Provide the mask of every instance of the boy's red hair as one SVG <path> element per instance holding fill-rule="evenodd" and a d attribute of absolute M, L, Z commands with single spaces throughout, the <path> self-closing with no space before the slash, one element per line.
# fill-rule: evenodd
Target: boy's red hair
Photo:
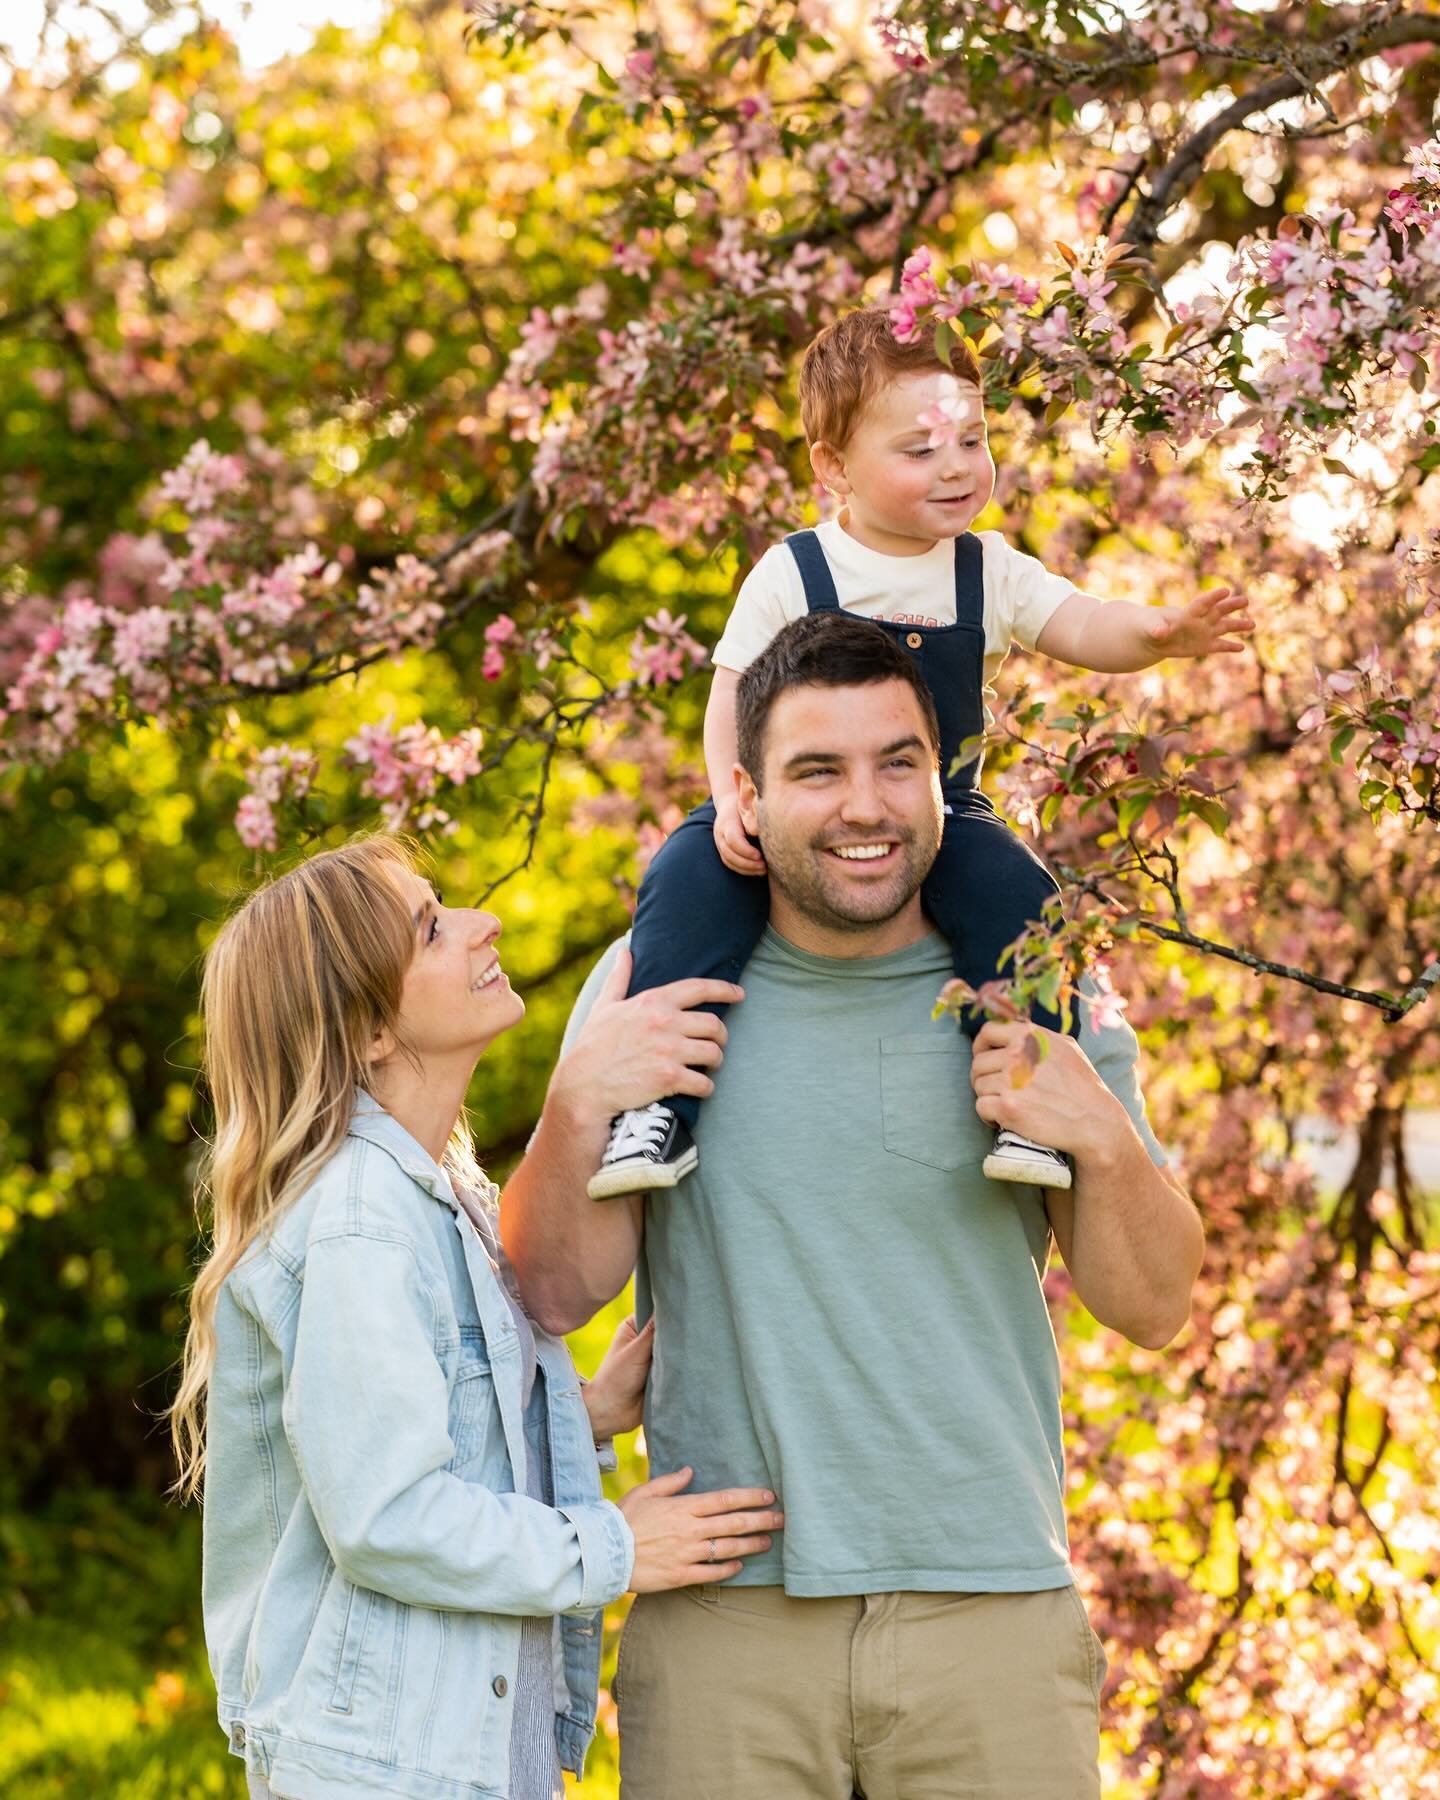
<path fill-rule="evenodd" d="M 836 450 L 843 450 L 867 406 L 886 383 L 908 373 L 949 373 L 960 381 L 983 387 L 978 361 L 966 341 L 956 340 L 948 367 L 935 351 L 932 331 L 925 328 L 917 341 L 905 345 L 896 340 L 887 308 L 878 304 L 850 311 L 822 330 L 807 347 L 798 381 L 802 421 L 808 443 L 824 442 Z"/>

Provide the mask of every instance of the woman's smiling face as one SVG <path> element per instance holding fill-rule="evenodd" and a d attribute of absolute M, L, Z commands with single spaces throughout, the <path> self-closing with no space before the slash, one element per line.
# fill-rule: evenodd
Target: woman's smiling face
<path fill-rule="evenodd" d="M 396 1034 L 411 1052 L 427 1063 L 476 1056 L 524 1015 L 524 1002 L 512 989 L 496 948 L 502 926 L 494 914 L 474 909 L 446 907 L 430 882 L 408 873 L 400 878 L 414 924 L 414 954 L 404 980 Z"/>

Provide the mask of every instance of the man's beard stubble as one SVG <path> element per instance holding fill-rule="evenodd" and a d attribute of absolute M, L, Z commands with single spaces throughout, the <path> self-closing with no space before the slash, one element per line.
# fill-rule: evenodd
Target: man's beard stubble
<path fill-rule="evenodd" d="M 798 843 L 778 833 L 765 833 L 762 801 L 759 834 L 770 880 L 793 908 L 817 926 L 839 932 L 864 932 L 891 919 L 903 910 L 921 886 L 935 859 L 943 826 L 942 815 L 926 816 L 924 832 L 884 821 L 863 838 L 826 836 Z M 890 881 L 861 891 L 847 886 L 827 854 L 837 844 L 873 841 L 892 838 L 900 847 L 902 862 Z M 835 868 L 834 883 L 827 878 Z"/>

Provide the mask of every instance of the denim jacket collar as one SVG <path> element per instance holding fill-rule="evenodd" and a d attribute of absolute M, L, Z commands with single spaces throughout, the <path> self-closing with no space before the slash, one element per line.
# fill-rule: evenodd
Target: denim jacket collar
<path fill-rule="evenodd" d="M 348 1129 L 349 1134 L 365 1139 L 386 1151 L 410 1178 L 454 1212 L 458 1212 L 458 1204 L 450 1178 L 413 1136 L 365 1090 L 356 1088 L 355 1108 Z"/>

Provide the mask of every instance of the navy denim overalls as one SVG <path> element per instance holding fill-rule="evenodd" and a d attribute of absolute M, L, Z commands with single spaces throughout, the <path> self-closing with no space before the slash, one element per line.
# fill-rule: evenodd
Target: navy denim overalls
<path fill-rule="evenodd" d="M 979 757 L 951 775 L 960 743 L 984 733 L 983 549 L 979 537 L 967 532 L 955 540 L 956 623 L 929 627 L 871 619 L 915 660 L 934 697 L 940 726 L 940 770 L 947 815 L 940 851 L 921 890 L 925 912 L 953 947 L 955 973 L 976 988 L 996 975 L 1001 954 L 1059 889 L 1049 871 L 978 790 Z M 714 843 L 715 806 L 709 800 L 690 814 L 653 859 L 638 896 L 632 939 L 632 994 L 679 979 L 699 976 L 737 982 L 769 918 L 769 891 L 766 879 L 738 875 L 725 866 Z M 816 533 L 805 529 L 785 539 L 801 571 L 808 611 L 841 611 L 831 571 Z M 674 1096 L 666 1102 L 693 1128 L 700 1103 L 692 1096 Z M 1032 1016 L 1038 1025 L 1059 1030 L 1059 1016 L 1037 1007 Z M 972 1017 L 965 1025 L 973 1037 L 983 1020 Z"/>

